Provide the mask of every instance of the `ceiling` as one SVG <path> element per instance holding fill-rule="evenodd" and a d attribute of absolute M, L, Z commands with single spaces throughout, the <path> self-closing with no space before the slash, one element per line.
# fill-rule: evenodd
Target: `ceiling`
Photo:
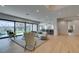
<path fill-rule="evenodd" d="M 51 15 L 55 13 L 53 12 L 55 12 L 62 9 L 63 8 L 68 6 L 64 5 L 45 5 L 47 6 L 41 5 L 6 5 L 4 6 L 0 6 L 0 12 L 3 13 L 11 15 L 20 17 L 33 20 L 38 21 L 50 21 L 48 20 L 52 19 L 53 15 Z"/>
<path fill-rule="evenodd" d="M 54 12 L 52 11 L 56 11 L 59 10 L 68 6 L 69 5 L 47 5 L 45 6 L 49 9 L 47 10 Z"/>

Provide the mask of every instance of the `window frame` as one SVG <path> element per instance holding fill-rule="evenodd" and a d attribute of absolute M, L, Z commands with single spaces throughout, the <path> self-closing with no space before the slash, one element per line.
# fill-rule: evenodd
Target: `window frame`
<path fill-rule="evenodd" d="M 9 21 L 14 23 L 14 31 L 16 34 L 16 22 L 23 23 L 24 23 L 24 29 L 25 27 L 24 32 L 26 32 L 27 26 L 26 28 L 26 24 L 32 24 L 32 32 L 33 30 L 33 24 L 36 24 L 37 26 L 37 32 L 38 30 L 38 24 L 36 23 L 31 23 L 27 22 L 17 21 L 10 19 L 12 20 L 6 19 L 4 19 L 0 18 L 0 20 L 5 21 Z M 1 37 L 0 39 L 9 38 L 8 36 L 6 37 Z M 15 35 L 18 36 L 22 36 L 20 35 Z"/>
<path fill-rule="evenodd" d="M 16 23 L 23 23 L 24 25 L 24 33 L 25 31 L 25 22 L 15 21 L 15 34 L 16 32 Z M 21 34 L 17 35 L 15 36 L 18 36 L 23 35 Z"/>

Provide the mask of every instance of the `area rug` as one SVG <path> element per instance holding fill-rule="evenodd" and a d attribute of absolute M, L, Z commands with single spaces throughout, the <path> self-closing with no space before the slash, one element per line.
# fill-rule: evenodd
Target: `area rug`
<path fill-rule="evenodd" d="M 13 38 L 12 40 L 13 42 L 24 48 L 25 46 L 25 42 L 23 38 L 23 36 L 20 36 L 16 37 L 15 41 Z M 36 44 L 35 48 L 39 47 L 41 45 L 45 42 L 46 42 L 46 40 L 42 40 L 38 37 L 36 37 Z"/>

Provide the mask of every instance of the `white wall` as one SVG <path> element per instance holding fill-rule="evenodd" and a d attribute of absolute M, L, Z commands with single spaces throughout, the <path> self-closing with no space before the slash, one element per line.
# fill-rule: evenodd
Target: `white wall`
<path fill-rule="evenodd" d="M 57 17 L 56 19 L 52 19 L 54 20 L 52 21 L 54 26 L 54 34 L 55 36 L 58 35 L 57 26 Z"/>
<path fill-rule="evenodd" d="M 52 15 L 50 23 L 54 24 L 55 30 L 54 32 L 56 36 L 58 34 L 57 29 L 57 18 L 61 18 L 66 17 L 75 16 L 79 15 L 79 6 L 68 6 L 68 7 L 61 9 L 57 11 L 53 12 L 52 12 L 51 16 Z"/>
<path fill-rule="evenodd" d="M 68 22 L 66 21 L 61 20 L 57 22 L 58 24 L 58 34 L 61 35 L 68 35 Z"/>
<path fill-rule="evenodd" d="M 79 35 L 79 20 L 75 20 L 73 24 L 74 24 L 75 29 L 74 30 L 74 35 Z"/>
<path fill-rule="evenodd" d="M 59 34 L 64 34 L 68 35 L 68 27 L 73 26 L 73 30 L 72 35 L 79 35 L 79 20 L 75 20 L 77 19 L 70 21 L 64 21 L 62 20 L 58 21 L 58 34 L 61 35 Z"/>

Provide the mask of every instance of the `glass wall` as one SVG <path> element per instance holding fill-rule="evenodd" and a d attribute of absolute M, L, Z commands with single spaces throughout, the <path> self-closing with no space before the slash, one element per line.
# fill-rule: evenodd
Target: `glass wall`
<path fill-rule="evenodd" d="M 32 30 L 32 24 L 26 23 L 26 32 L 31 32 Z"/>
<path fill-rule="evenodd" d="M 0 21 L 0 39 L 2 37 L 6 37 L 7 35 L 7 30 L 13 31 L 14 33 L 14 22 L 7 21 L 1 20 Z"/>
<path fill-rule="evenodd" d="M 50 24 L 42 23 L 38 25 L 38 31 L 50 30 L 54 30 L 54 28 L 53 24 Z"/>
<path fill-rule="evenodd" d="M 33 31 L 37 31 L 37 25 L 35 24 L 33 24 Z"/>
<path fill-rule="evenodd" d="M 25 32 L 37 31 L 37 24 L 34 24 L 22 22 L 13 21 L 5 20 L 1 20 L 0 18 L 0 38 L 7 37 L 8 37 L 7 32 L 7 30 L 9 30 L 16 33 L 16 35 L 23 35 L 24 32 L 27 31 Z"/>
<path fill-rule="evenodd" d="M 15 23 L 16 35 L 20 35 L 24 33 L 25 31 L 25 23 L 17 22 L 15 22 Z"/>

